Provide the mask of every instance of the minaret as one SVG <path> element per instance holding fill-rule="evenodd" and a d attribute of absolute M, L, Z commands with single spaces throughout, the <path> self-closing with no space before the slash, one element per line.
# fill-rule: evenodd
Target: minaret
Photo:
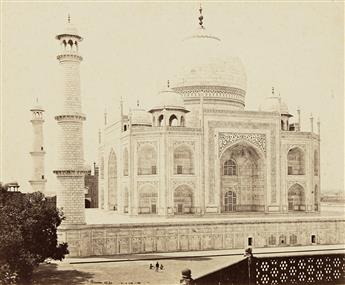
<path fill-rule="evenodd" d="M 44 120 L 43 116 L 44 110 L 38 103 L 38 101 L 36 98 L 36 103 L 34 107 L 30 110 L 32 113 L 32 117 L 31 121 L 33 128 L 33 133 L 34 135 L 33 140 L 32 151 L 30 152 L 32 159 L 33 164 L 32 169 L 33 169 L 32 176 L 31 180 L 28 180 L 32 188 L 32 192 L 41 191 L 39 192 L 45 193 L 45 186 L 46 182 L 44 164 L 44 157 L 45 155 L 43 135 L 43 126 Z"/>
<path fill-rule="evenodd" d="M 63 224 L 85 224 L 85 214 L 84 175 L 88 172 L 84 167 L 83 136 L 83 122 L 86 118 L 82 112 L 80 88 L 80 73 L 79 69 L 82 58 L 79 53 L 79 43 L 83 40 L 77 30 L 71 23 L 69 15 L 65 30 L 56 36 L 61 46 L 61 50 L 57 57 L 60 67 L 62 75 L 63 94 L 61 94 L 61 100 L 63 100 L 63 106 L 60 114 L 54 117 L 58 124 L 58 165 L 54 172 L 57 176 L 58 183 L 57 200 L 57 207 L 63 210 L 65 218 Z"/>

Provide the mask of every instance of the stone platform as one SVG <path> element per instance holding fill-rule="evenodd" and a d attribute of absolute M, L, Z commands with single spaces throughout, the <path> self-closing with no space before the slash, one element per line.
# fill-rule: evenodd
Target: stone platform
<path fill-rule="evenodd" d="M 345 244 L 345 219 L 342 208 L 336 209 L 331 207 L 331 211 L 324 211 L 320 214 L 303 213 L 291 215 L 275 214 L 261 214 L 253 213 L 224 215 L 213 217 L 183 217 L 163 218 L 151 216 L 130 217 L 113 212 L 90 209 L 86 209 L 87 225 L 70 226 L 66 225 L 59 228 L 59 240 L 69 242 L 70 257 L 95 256 L 166 252 L 213 250 L 240 249 L 246 248 L 251 241 L 253 247 L 259 248 L 272 247 Z"/>

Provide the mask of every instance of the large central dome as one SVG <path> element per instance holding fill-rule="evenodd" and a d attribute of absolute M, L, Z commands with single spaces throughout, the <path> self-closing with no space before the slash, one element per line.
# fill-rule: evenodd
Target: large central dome
<path fill-rule="evenodd" d="M 229 56 L 226 48 L 222 43 L 221 39 L 211 34 L 204 27 L 200 27 L 195 33 L 190 36 L 183 39 L 179 48 L 177 61 L 179 62 L 177 72 L 171 81 L 173 89 L 181 94 L 184 98 L 186 104 L 197 104 L 200 100 L 200 94 L 203 94 L 205 104 L 209 104 L 227 106 L 238 109 L 244 107 L 245 103 L 246 81 L 246 74 L 242 63 L 239 58 Z"/>

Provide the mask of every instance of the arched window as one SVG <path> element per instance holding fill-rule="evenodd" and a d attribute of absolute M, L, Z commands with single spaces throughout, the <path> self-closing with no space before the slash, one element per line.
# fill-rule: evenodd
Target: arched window
<path fill-rule="evenodd" d="M 100 177 L 103 181 L 104 177 L 104 157 L 101 157 L 100 170 Z"/>
<path fill-rule="evenodd" d="M 319 162 L 318 153 L 315 149 L 314 154 L 314 175 L 317 176 L 319 171 L 318 172 L 319 168 Z"/>
<path fill-rule="evenodd" d="M 124 176 L 128 176 L 128 152 L 127 148 L 125 148 L 123 154 L 123 174 Z"/>
<path fill-rule="evenodd" d="M 156 118 L 157 117 L 153 116 L 153 122 L 152 126 L 155 126 L 156 124 Z"/>
<path fill-rule="evenodd" d="M 108 165 L 108 201 L 109 209 L 113 210 L 117 210 L 117 161 L 115 153 L 113 149 L 112 149 L 109 156 Z"/>
<path fill-rule="evenodd" d="M 174 174 L 194 174 L 194 169 L 193 164 L 194 166 L 193 159 L 193 155 L 192 151 L 189 147 L 185 146 L 178 146 L 174 151 Z"/>
<path fill-rule="evenodd" d="M 163 126 L 164 122 L 164 116 L 162 115 L 160 115 L 158 119 L 158 126 Z"/>
<path fill-rule="evenodd" d="M 288 191 L 288 210 L 291 211 L 304 211 L 305 209 L 305 195 L 304 190 L 302 186 L 296 183 L 297 184 L 292 185 Z"/>
<path fill-rule="evenodd" d="M 281 120 L 281 130 L 284 130 L 284 122 L 285 121 Z"/>
<path fill-rule="evenodd" d="M 154 189 L 152 185 L 145 185 L 140 189 L 139 190 L 139 204 L 139 208 L 138 210 L 139 214 L 156 214 L 157 212 L 158 194 L 155 188 Z"/>
<path fill-rule="evenodd" d="M 288 161 L 288 175 L 304 175 L 305 173 L 305 163 L 304 152 L 300 149 L 301 148 L 295 147 L 288 152 L 288 157 L 287 155 Z"/>
<path fill-rule="evenodd" d="M 124 125 L 124 131 L 127 131 L 127 125 Z"/>
<path fill-rule="evenodd" d="M 149 145 L 144 145 L 139 149 L 138 154 L 138 172 L 137 170 L 138 175 L 146 175 L 157 174 L 157 154 L 153 146 Z"/>
<path fill-rule="evenodd" d="M 226 161 L 225 161 L 224 165 L 223 174 L 226 175 L 234 176 L 237 175 L 237 170 L 236 163 L 232 160 L 231 159 Z"/>
<path fill-rule="evenodd" d="M 185 125 L 185 120 L 184 116 L 181 116 L 180 121 L 180 126 L 184 127 Z"/>
<path fill-rule="evenodd" d="M 73 46 L 73 42 L 74 41 L 70 40 L 68 41 L 69 49 L 70 50 L 72 50 Z"/>
<path fill-rule="evenodd" d="M 176 116 L 175 115 L 171 115 L 169 119 L 169 126 L 178 126 L 178 120 Z"/>
<path fill-rule="evenodd" d="M 227 212 L 231 212 L 236 211 L 237 197 L 235 192 L 231 191 L 227 191 L 224 196 L 224 211 Z"/>
<path fill-rule="evenodd" d="M 175 213 L 179 214 L 183 214 L 192 213 L 193 209 L 193 192 L 191 188 L 185 185 L 180 185 L 182 186 L 177 187 L 174 192 L 174 201 Z"/>

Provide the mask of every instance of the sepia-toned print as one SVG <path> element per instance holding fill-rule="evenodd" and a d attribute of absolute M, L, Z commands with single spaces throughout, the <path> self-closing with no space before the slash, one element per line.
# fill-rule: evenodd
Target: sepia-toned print
<path fill-rule="evenodd" d="M 2 101 L 3 124 L 1 174 L 0 223 L 0 284 L 336 284 L 345 284 L 345 232 L 344 157 L 343 86 L 344 46 L 343 3 L 229 2 L 182 3 L 176 2 L 65 2 L 37 3 L 5 2 L 3 6 Z M 16 12 L 23 17 L 12 18 Z"/>

